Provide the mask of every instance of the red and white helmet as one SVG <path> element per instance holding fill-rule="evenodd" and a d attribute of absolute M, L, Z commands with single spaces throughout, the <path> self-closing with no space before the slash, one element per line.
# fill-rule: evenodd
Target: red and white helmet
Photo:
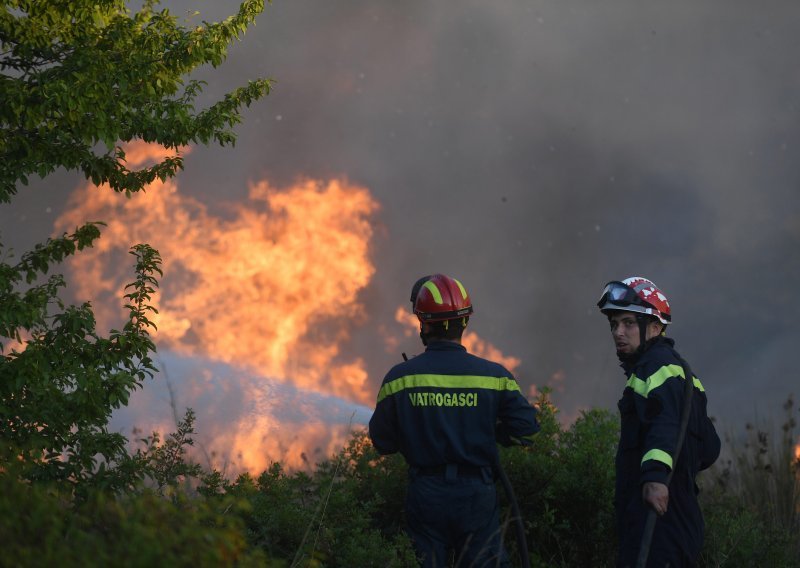
<path fill-rule="evenodd" d="M 464 286 L 457 280 L 442 274 L 433 274 L 420 287 L 414 303 L 414 312 L 421 322 L 436 322 L 466 317 L 473 313 L 472 303 Z"/>
<path fill-rule="evenodd" d="M 651 280 L 642 277 L 634 276 L 621 281 L 612 281 L 607 284 L 597 305 L 603 313 L 614 310 L 627 311 L 641 313 L 656 317 L 660 322 L 666 325 L 671 323 L 671 311 L 669 302 L 664 294 Z"/>

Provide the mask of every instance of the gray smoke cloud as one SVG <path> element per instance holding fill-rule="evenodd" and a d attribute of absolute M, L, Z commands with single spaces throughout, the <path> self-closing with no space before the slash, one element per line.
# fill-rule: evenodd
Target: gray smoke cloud
<path fill-rule="evenodd" d="M 345 348 L 345 355 L 365 357 L 376 393 L 384 372 L 401 357 L 379 346 L 375 330 L 407 302 L 410 285 L 421 275 L 439 271 L 458 277 L 469 289 L 477 310 L 470 325 L 483 338 L 523 361 L 517 373 L 522 383 L 543 385 L 560 375 L 554 399 L 566 417 L 590 406 L 614 407 L 624 384 L 605 321 L 594 305 L 605 282 L 633 275 L 650 277 L 665 291 L 675 311 L 670 333 L 708 390 L 711 413 L 731 425 L 758 408 L 773 409 L 799 384 L 793 354 L 799 344 L 800 289 L 800 131 L 799 6 L 793 2 L 589 2 L 529 0 L 430 2 L 275 0 L 236 46 L 221 69 L 204 72 L 209 102 L 251 77 L 274 77 L 275 92 L 246 112 L 235 149 L 195 148 L 180 179 L 182 190 L 211 205 L 246 197 L 247 181 L 266 178 L 281 186 L 303 176 L 322 179 L 343 176 L 369 189 L 381 204 L 379 236 L 373 244 L 377 275 L 362 297 L 368 317 Z M 53 220 L 77 180 L 60 174 L 0 210 L 4 242 L 20 239 L 30 227 Z M 175 1 L 164 3 L 179 16 L 196 9 L 209 21 L 232 14 L 236 3 Z M 422 348 L 409 340 L 398 348 L 410 353 Z"/>

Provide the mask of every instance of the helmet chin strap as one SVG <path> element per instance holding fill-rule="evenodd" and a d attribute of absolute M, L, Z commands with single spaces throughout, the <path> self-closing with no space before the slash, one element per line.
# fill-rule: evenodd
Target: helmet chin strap
<path fill-rule="evenodd" d="M 636 354 L 641 354 L 644 350 L 646 345 L 647 337 L 647 327 L 649 322 L 647 317 L 641 314 L 637 314 L 636 318 L 638 323 L 639 331 L 639 336 L 640 340 L 639 345 L 636 351 Z"/>
<path fill-rule="evenodd" d="M 639 329 L 639 335 L 640 341 L 636 350 L 631 353 L 627 353 L 617 352 L 617 356 L 622 363 L 626 365 L 631 364 L 638 359 L 638 358 L 645 350 L 647 341 L 646 337 L 647 333 L 648 318 L 641 314 L 637 314 L 636 317 Z"/>

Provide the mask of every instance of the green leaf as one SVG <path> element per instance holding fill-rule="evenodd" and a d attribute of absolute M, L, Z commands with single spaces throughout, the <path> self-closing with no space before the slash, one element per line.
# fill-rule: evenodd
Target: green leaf
<path fill-rule="evenodd" d="M 118 139 L 131 140 L 140 139 L 173 147 L 196 141 L 232 144 L 236 137 L 225 128 L 239 122 L 242 107 L 268 94 L 268 89 L 251 92 L 249 98 L 224 97 L 227 114 L 208 121 L 208 114 L 196 112 L 191 103 L 204 82 L 191 80 L 191 74 L 203 65 L 219 66 L 224 60 L 229 47 L 263 10 L 263 2 L 244 2 L 238 13 L 222 22 L 186 27 L 166 11 L 155 13 L 147 1 L 138 12 L 129 12 L 124 1 L 98 2 L 75 0 L 62 3 L 33 3 L 30 8 L 3 11 L 0 21 L 3 40 L 12 36 L 17 49 L 0 54 L 0 62 L 26 72 L 5 74 L 6 107 L 3 145 L 4 181 L 0 186 L 0 202 L 7 202 L 16 192 L 17 184 L 27 185 L 30 173 L 48 174 L 59 168 L 78 169 L 96 185 L 108 182 L 115 191 L 127 194 L 142 190 L 148 168 L 127 172 L 124 161 L 106 160 L 98 141 L 112 149 Z M 163 179 L 172 175 L 183 166 L 166 160 L 151 169 Z M 172 98 L 179 85 L 187 85 L 182 97 Z"/>

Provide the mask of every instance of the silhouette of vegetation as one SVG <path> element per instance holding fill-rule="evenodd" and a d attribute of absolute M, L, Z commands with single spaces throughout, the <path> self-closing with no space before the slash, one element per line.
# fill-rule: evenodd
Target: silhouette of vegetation
<path fill-rule="evenodd" d="M 362 430 L 354 432 L 344 448 L 309 472 L 288 472 L 277 462 L 259 475 L 243 474 L 230 481 L 217 471 L 206 472 L 188 459 L 195 414 L 189 409 L 173 435 L 144 437 L 143 446 L 127 463 L 138 483 L 116 494 L 95 486 L 78 493 L 63 479 L 24 480 L 19 474 L 25 465 L 17 462 L 5 463 L 0 478 L 0 541 L 7 543 L 3 559 L 10 565 L 58 565 L 185 566 L 415 566 L 414 553 L 402 527 L 407 467 L 399 456 L 379 457 Z M 533 447 L 502 449 L 502 463 L 514 485 L 525 524 L 532 566 L 613 566 L 615 545 L 613 523 L 613 462 L 617 432 L 617 416 L 606 410 L 587 410 L 569 427 L 560 426 L 546 390 L 538 400 L 543 429 Z M 702 500 L 707 522 L 706 544 L 700 566 L 798 566 L 798 535 L 795 524 L 800 510 L 785 507 L 786 498 L 796 498 L 800 479 L 800 463 L 794 455 L 794 425 L 789 414 L 785 434 L 781 439 L 781 451 L 773 452 L 767 438 L 751 428 L 755 445 L 731 446 L 731 458 L 701 479 L 706 487 Z M 751 484 L 774 488 L 777 470 L 786 470 L 787 493 L 773 492 L 774 500 L 763 500 L 749 493 Z M 504 503 L 504 537 L 512 553 L 516 551 L 508 503 Z"/>
<path fill-rule="evenodd" d="M 746 422 L 744 434 L 728 435 L 723 446 L 723 457 L 712 469 L 704 485 L 706 489 L 703 502 L 708 530 L 703 558 L 705 566 L 800 566 L 800 453 L 800 436 L 793 397 L 789 396 L 783 406 L 784 420 L 780 427 L 770 424 L 755 425 Z"/>

